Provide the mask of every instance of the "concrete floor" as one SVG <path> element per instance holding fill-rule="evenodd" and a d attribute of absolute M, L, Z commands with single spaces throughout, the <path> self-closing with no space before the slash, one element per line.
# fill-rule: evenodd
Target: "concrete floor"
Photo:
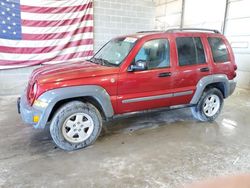
<path fill-rule="evenodd" d="M 99 138 L 95 144 L 89 148 L 73 152 L 66 152 L 56 148 L 49 135 L 49 130 L 36 130 L 22 123 L 16 111 L 15 97 L 0 97 L 0 103 L 1 107 L 0 116 L 0 187 L 66 187 L 70 186 L 81 187 L 175 187 L 209 177 L 250 171 L 250 100 L 250 91 L 238 89 L 233 96 L 226 100 L 222 114 L 214 123 L 206 123 L 196 122 L 192 117 L 189 109 L 182 109 L 158 113 L 146 114 L 127 119 L 116 120 L 108 124 L 108 132 Z"/>

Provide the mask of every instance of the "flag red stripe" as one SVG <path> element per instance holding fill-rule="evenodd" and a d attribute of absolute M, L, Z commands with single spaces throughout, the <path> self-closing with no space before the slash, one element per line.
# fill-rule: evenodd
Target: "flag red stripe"
<path fill-rule="evenodd" d="M 90 3 L 82 5 L 77 6 L 59 7 L 40 7 L 24 5 L 21 5 L 21 11 L 24 12 L 32 13 L 47 14 L 49 13 L 50 14 L 67 13 L 83 11 L 89 8 L 91 8 L 93 7 L 93 3 L 91 1 Z"/>
<path fill-rule="evenodd" d="M 22 37 L 23 40 L 45 40 L 60 39 L 64 38 L 78 34 L 88 32 L 93 32 L 93 26 L 88 26 L 90 27 L 85 27 L 79 28 L 73 31 L 69 32 L 56 33 L 46 34 L 23 34 Z"/>
<path fill-rule="evenodd" d="M 5 66 L 18 65 L 23 64 L 31 66 L 32 65 L 36 65 L 49 62 L 52 61 L 65 61 L 76 58 L 92 56 L 93 54 L 93 50 L 88 50 L 90 51 L 86 51 L 80 52 L 67 54 L 63 55 L 60 55 L 55 57 L 42 60 L 33 60 L 21 61 L 17 61 L 1 60 L 0 58 L 0 64 L 1 66 Z"/>
<path fill-rule="evenodd" d="M 27 54 L 36 54 L 47 53 L 55 51 L 60 51 L 67 48 L 79 46 L 84 45 L 88 45 L 93 44 L 93 39 L 85 39 L 81 40 L 70 42 L 66 44 L 62 45 L 51 46 L 45 47 L 40 47 L 34 48 L 36 47 L 31 48 L 27 47 L 19 48 L 12 47 L 0 46 L 1 52 L 2 53 Z"/>
<path fill-rule="evenodd" d="M 58 27 L 67 25 L 71 25 L 85 21 L 92 20 L 93 20 L 93 15 L 91 14 L 87 14 L 80 18 L 69 19 L 65 20 L 51 21 L 47 21 L 31 20 L 22 20 L 22 26 L 37 27 Z"/>

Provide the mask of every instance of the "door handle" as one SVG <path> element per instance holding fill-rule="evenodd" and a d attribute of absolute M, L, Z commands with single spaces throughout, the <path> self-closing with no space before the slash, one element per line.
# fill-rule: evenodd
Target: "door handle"
<path fill-rule="evenodd" d="M 170 72 L 165 72 L 163 73 L 159 73 L 158 77 L 168 77 L 172 75 L 172 73 Z"/>
<path fill-rule="evenodd" d="M 205 68 L 201 68 L 200 71 L 201 72 L 209 72 L 210 69 L 207 67 L 203 67 Z"/>

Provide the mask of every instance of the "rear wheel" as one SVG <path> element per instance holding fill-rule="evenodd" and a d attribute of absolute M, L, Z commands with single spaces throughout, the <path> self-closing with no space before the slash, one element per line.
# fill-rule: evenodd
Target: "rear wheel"
<path fill-rule="evenodd" d="M 201 98 L 196 106 L 192 107 L 191 106 L 191 111 L 195 119 L 199 120 L 200 121 L 213 121 L 217 118 L 220 113 L 223 106 L 223 102 L 224 102 L 222 93 L 221 92 L 221 91 L 215 88 L 210 88 L 212 89 L 205 90 Z"/>
<path fill-rule="evenodd" d="M 102 119 L 100 114 L 98 110 L 92 105 L 88 103 L 83 103 L 79 101 L 74 101 L 66 104 L 61 107 L 54 116 L 52 120 L 50 127 L 50 132 L 53 139 L 57 146 L 65 150 L 73 150 L 83 148 L 88 146 L 92 144 L 96 140 L 100 133 L 102 128 Z"/>

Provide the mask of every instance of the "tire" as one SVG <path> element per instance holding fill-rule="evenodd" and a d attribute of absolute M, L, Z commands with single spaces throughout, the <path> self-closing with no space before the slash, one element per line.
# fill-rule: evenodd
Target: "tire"
<path fill-rule="evenodd" d="M 79 149 L 84 148 L 94 143 L 98 137 L 102 129 L 102 119 L 99 111 L 91 104 L 78 101 L 73 101 L 63 105 L 56 113 L 53 118 L 50 127 L 50 133 L 53 140 L 57 146 L 64 150 L 70 151 Z"/>
<path fill-rule="evenodd" d="M 210 88 L 206 90 L 205 90 L 202 95 L 199 101 L 196 106 L 190 108 L 194 118 L 200 121 L 214 121 L 219 115 L 223 106 L 224 100 L 223 96 L 221 92 L 221 91 L 216 88 Z"/>

